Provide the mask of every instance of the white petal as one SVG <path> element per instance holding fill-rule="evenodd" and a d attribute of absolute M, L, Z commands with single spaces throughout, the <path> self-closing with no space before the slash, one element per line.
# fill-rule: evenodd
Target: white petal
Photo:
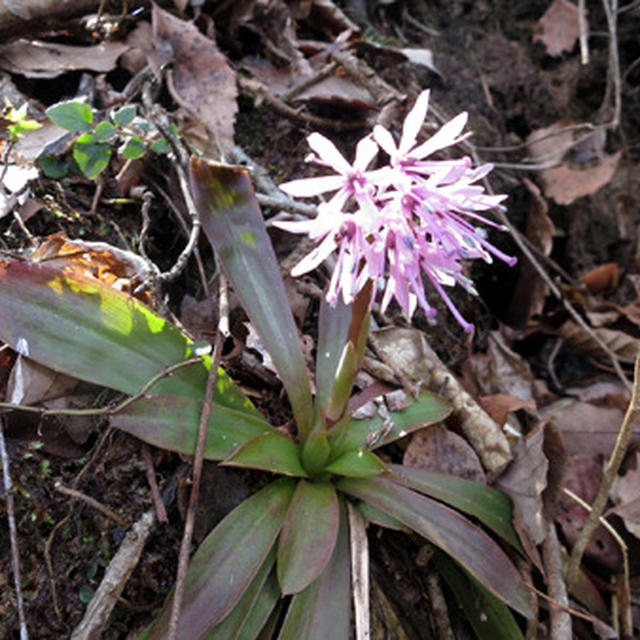
<path fill-rule="evenodd" d="M 273 221 L 273 226 L 291 233 L 309 233 L 312 221 L 308 220 L 300 221 L 286 221 L 282 220 L 280 221 Z"/>
<path fill-rule="evenodd" d="M 346 174 L 351 173 L 353 169 L 332 142 L 325 137 L 318 133 L 312 133 L 307 139 L 309 146 L 313 149 L 320 159 L 332 167 L 338 172 L 342 174 Z"/>
<path fill-rule="evenodd" d="M 328 257 L 332 253 L 336 246 L 333 235 L 328 235 L 323 241 L 320 245 L 319 245 L 306 256 L 292 269 L 291 274 L 294 278 L 314 269 Z"/>
<path fill-rule="evenodd" d="M 344 178 L 340 175 L 335 176 L 325 176 L 310 178 L 306 178 L 295 180 L 281 184 L 279 188 L 286 193 L 294 197 L 310 197 L 338 189 L 344 184 Z"/>
<path fill-rule="evenodd" d="M 384 151 L 393 158 L 397 153 L 397 148 L 392 135 L 386 128 L 380 125 L 376 125 L 373 130 L 373 136 L 375 140 Z"/>
<path fill-rule="evenodd" d="M 379 146 L 370 135 L 369 135 L 359 141 L 356 148 L 356 152 L 354 164 L 354 168 L 361 170 L 365 170 L 378 153 Z"/>
<path fill-rule="evenodd" d="M 402 134 L 399 146 L 399 152 L 404 155 L 414 146 L 427 112 L 430 94 L 429 90 L 425 90 L 419 96 L 415 104 L 404 121 Z"/>
<path fill-rule="evenodd" d="M 424 158 L 441 149 L 461 141 L 458 137 L 467 122 L 468 116 L 467 112 L 463 112 L 448 122 L 428 140 L 413 150 L 410 155 L 415 158 Z"/>

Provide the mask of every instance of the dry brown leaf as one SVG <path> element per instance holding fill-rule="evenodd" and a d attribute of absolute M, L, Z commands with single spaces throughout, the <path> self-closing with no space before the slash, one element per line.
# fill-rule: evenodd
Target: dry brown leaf
<path fill-rule="evenodd" d="M 589 332 L 573 320 L 568 320 L 556 330 L 558 335 L 563 338 L 574 348 L 587 356 L 602 359 L 609 358 L 597 342 L 592 334 L 594 334 L 622 361 L 630 363 L 634 362 L 640 347 L 640 340 L 621 331 L 600 327 L 594 328 Z"/>
<path fill-rule="evenodd" d="M 616 506 L 612 511 L 618 514 L 623 519 L 626 529 L 636 537 L 640 539 L 640 450 L 635 450 L 632 455 L 632 461 L 624 475 L 617 478 L 611 493 L 611 497 Z"/>
<path fill-rule="evenodd" d="M 505 394 L 494 394 L 481 397 L 477 400 L 483 408 L 496 422 L 499 426 L 503 427 L 506 422 L 510 412 L 526 408 L 536 410 L 536 403 L 531 400 L 523 400 L 517 397 Z"/>
<path fill-rule="evenodd" d="M 602 456 L 584 455 L 575 455 L 570 458 L 570 468 L 566 483 L 566 487 L 581 498 L 588 504 L 592 504 L 601 484 L 603 460 Z M 593 534 L 585 552 L 585 556 L 611 571 L 616 572 L 622 572 L 621 555 L 619 547 L 611 535 L 600 525 Z M 556 521 L 560 526 L 563 534 L 570 546 L 574 544 L 589 515 L 586 509 L 568 496 L 564 495 L 561 499 Z"/>
<path fill-rule="evenodd" d="M 494 392 L 507 394 L 528 402 L 534 400 L 535 385 L 530 366 L 521 356 L 510 349 L 499 331 L 494 331 L 489 334 L 488 356 L 490 357 L 489 368 L 493 375 L 493 380 L 495 387 Z"/>
<path fill-rule="evenodd" d="M 580 280 L 587 288 L 590 294 L 605 294 L 614 291 L 618 286 L 623 270 L 616 262 L 599 265 L 593 268 L 583 275 Z"/>
<path fill-rule="evenodd" d="M 47 266 L 85 275 L 99 280 L 118 290 L 129 292 L 145 301 L 149 300 L 148 293 L 135 294 L 135 289 L 152 275 L 151 267 L 138 255 L 102 242 L 87 242 L 69 239 L 62 232 L 49 236 L 30 257 L 35 262 L 46 263 Z"/>
<path fill-rule="evenodd" d="M 21 355 L 12 370 L 9 379 L 6 392 L 7 401 L 28 405 L 34 405 L 66 395 L 78 385 L 79 380 L 63 374 L 58 373 Z"/>
<path fill-rule="evenodd" d="M 567 0 L 554 0 L 545 13 L 535 26 L 533 38 L 534 42 L 542 42 L 546 48 L 549 55 L 554 56 L 560 55 L 564 51 L 570 51 L 579 37 L 579 11 L 577 6 Z"/>
<path fill-rule="evenodd" d="M 599 454 L 607 456 L 611 453 L 624 416 L 624 411 L 616 407 L 603 407 L 569 398 L 564 398 L 538 411 L 541 417 L 551 419 L 556 427 L 562 432 L 566 449 L 569 455 L 580 453 Z M 639 435 L 634 435 L 632 443 L 637 444 L 640 440 Z"/>
<path fill-rule="evenodd" d="M 478 457 L 468 443 L 460 436 L 440 425 L 434 425 L 417 431 L 413 436 L 403 456 L 403 464 L 409 467 L 417 468 L 429 471 L 454 475 L 479 482 L 487 482 Z"/>
<path fill-rule="evenodd" d="M 101 72 L 108 72 L 115 68 L 118 57 L 128 50 L 128 46 L 122 43 L 110 41 L 91 46 L 76 46 L 38 41 L 19 40 L 0 46 L 0 66 L 10 72 L 30 78 L 52 78 L 72 70 L 86 69 Z"/>
<path fill-rule="evenodd" d="M 233 144 L 235 115 L 237 111 L 237 89 L 234 71 L 229 64 L 226 57 L 219 51 L 215 42 L 201 34 L 193 24 L 175 17 L 154 5 L 152 14 L 154 39 L 157 48 L 162 49 L 170 48 L 173 60 L 173 96 L 179 104 L 196 116 L 208 129 L 219 146 L 226 147 Z"/>
<path fill-rule="evenodd" d="M 548 286 L 542 279 L 529 260 L 525 260 L 521 265 L 517 284 L 513 294 L 510 309 L 511 325 L 523 328 L 531 317 L 542 312 L 548 291 Z M 546 256 L 550 255 L 552 249 L 555 227 L 548 214 L 548 204 L 542 196 L 539 188 L 527 178 L 523 178 L 523 182 L 531 194 L 529 210 L 527 218 L 526 238 Z"/>

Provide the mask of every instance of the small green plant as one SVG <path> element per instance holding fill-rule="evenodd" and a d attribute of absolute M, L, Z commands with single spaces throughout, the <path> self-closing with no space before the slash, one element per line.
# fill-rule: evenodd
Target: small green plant
<path fill-rule="evenodd" d="M 93 180 L 109 165 L 114 149 L 125 159 L 139 158 L 149 151 L 164 154 L 169 153 L 170 148 L 166 139 L 160 136 L 153 124 L 137 115 L 137 107 L 133 105 L 125 105 L 113 111 L 108 119 L 96 121 L 96 112 L 85 103 L 76 99 L 55 104 L 46 110 L 46 115 L 57 125 L 77 135 L 72 144 L 72 156 L 80 171 L 88 178 Z M 46 156 L 39 161 L 42 169 L 47 177 L 58 178 L 65 176 L 69 169 L 68 164 L 52 156 Z"/>
<path fill-rule="evenodd" d="M 24 103 L 18 110 L 14 107 L 9 99 L 5 97 L 5 107 L 0 117 L 3 122 L 3 126 L 9 133 L 9 138 L 10 142 L 14 143 L 27 132 L 35 130 L 43 126 L 35 120 L 27 119 L 27 103 Z"/>

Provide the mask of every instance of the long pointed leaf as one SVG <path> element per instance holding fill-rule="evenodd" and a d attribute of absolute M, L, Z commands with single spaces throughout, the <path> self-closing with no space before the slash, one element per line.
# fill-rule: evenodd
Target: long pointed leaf
<path fill-rule="evenodd" d="M 528 617 L 533 615 L 528 592 L 521 576 L 508 557 L 491 537 L 456 512 L 441 504 L 383 478 L 361 479 L 345 479 L 337 482 L 337 488 L 369 503 L 408 526 L 454 558 L 484 586 L 497 597 L 519 612 Z"/>
<path fill-rule="evenodd" d="M 511 502 L 509 498 L 495 489 L 486 485 L 448 474 L 436 473 L 389 463 L 388 468 L 391 473 L 391 478 L 396 482 L 442 501 L 459 510 L 474 516 L 522 553 L 525 554 L 513 525 L 513 511 Z"/>
<path fill-rule="evenodd" d="M 261 593 L 267 579 L 275 565 L 275 550 L 273 547 L 263 564 L 250 584 L 229 615 L 225 617 L 223 621 L 215 626 L 212 630 L 207 633 L 206 640 L 236 640 L 244 627 L 244 625 Z"/>
<path fill-rule="evenodd" d="M 375 449 L 407 435 L 416 430 L 440 421 L 447 417 L 452 409 L 451 405 L 445 400 L 439 396 L 430 392 L 421 392 L 417 399 L 411 400 L 411 404 L 407 409 L 396 411 L 390 411 L 388 417 L 377 415 L 373 418 L 363 419 L 352 418 L 336 425 L 329 432 L 329 438 L 332 449 L 332 458 L 337 457 L 347 451 L 361 449 Z"/>
<path fill-rule="evenodd" d="M 338 533 L 339 517 L 339 504 L 335 488 L 330 483 L 311 483 L 303 480 L 299 482 L 289 507 L 278 542 L 277 571 L 282 593 L 286 595 L 300 592 L 321 574 L 332 554 Z"/>
<path fill-rule="evenodd" d="M 279 636 L 279 640 L 349 640 L 351 601 L 349 547 L 346 507 L 341 500 L 339 530 L 333 555 L 322 574 L 302 592 L 293 597 L 292 601 Z"/>
<path fill-rule="evenodd" d="M 273 431 L 256 437 L 246 442 L 224 461 L 223 465 L 259 469 L 290 476 L 306 477 L 307 473 L 301 465 L 298 446 L 288 437 L 279 432 Z"/>
<path fill-rule="evenodd" d="M 147 382 L 167 368 L 192 357 L 188 346 L 193 343 L 175 327 L 134 298 L 91 278 L 32 263 L 0 261 L 0 338 L 16 349 L 21 341 L 21 352 L 40 363 L 60 372 L 132 395 L 138 392 Z M 206 357 L 204 362 L 183 368 L 156 383 L 149 393 L 181 395 L 202 400 L 211 359 Z M 248 399 L 223 371 L 219 369 L 214 402 L 256 416 L 260 415 Z"/>
<path fill-rule="evenodd" d="M 194 199 L 203 228 L 253 325 L 270 355 L 286 389 L 303 441 L 311 428 L 313 413 L 310 385 L 298 334 L 275 255 L 246 169 L 217 165 L 193 157 L 190 162 L 190 181 Z"/>
<path fill-rule="evenodd" d="M 348 334 L 351 321 L 352 306 L 344 303 L 340 296 L 335 303 L 331 304 L 323 297 L 320 304 L 318 320 L 318 340 L 316 362 L 316 405 L 319 410 L 326 411 L 330 400 L 335 380 L 335 376 Z"/>
<path fill-rule="evenodd" d="M 281 478 L 263 489 L 244 502 L 225 517 L 206 538 L 191 560 L 187 574 L 178 634 L 178 638 L 198 638 L 211 629 L 228 615 L 251 583 L 273 546 L 284 520 L 295 486 L 295 481 L 287 478 Z M 171 593 L 160 616 L 153 626 L 151 639 L 166 638 L 171 608 Z"/>
<path fill-rule="evenodd" d="M 238 636 L 238 640 L 255 640 L 267 624 L 281 599 L 281 594 L 275 568 L 269 575 L 260 592 Z"/>
<path fill-rule="evenodd" d="M 152 445 L 189 455 L 195 452 L 203 400 L 197 400 L 186 397 L 160 395 L 158 396 L 144 397 L 127 406 L 124 410 L 110 416 L 110 424 L 115 427 L 131 434 Z M 279 433 L 262 418 L 213 403 L 209 421 L 204 457 L 211 460 L 221 460 L 227 457 L 239 446 L 250 439 L 266 433 Z"/>

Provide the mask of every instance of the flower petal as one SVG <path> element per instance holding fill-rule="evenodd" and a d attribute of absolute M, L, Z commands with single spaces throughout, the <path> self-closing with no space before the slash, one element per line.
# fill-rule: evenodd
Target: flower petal
<path fill-rule="evenodd" d="M 356 169 L 363 171 L 367 168 L 378 152 L 379 147 L 370 134 L 360 140 L 357 145 L 355 159 L 353 166 Z"/>
<path fill-rule="evenodd" d="M 410 156 L 419 159 L 424 158 L 437 151 L 448 146 L 455 144 L 461 140 L 458 137 L 466 124 L 468 117 L 467 112 L 463 112 L 444 125 L 428 140 L 411 151 Z"/>
<path fill-rule="evenodd" d="M 403 126 L 402 134 L 398 149 L 399 153 L 406 154 L 415 144 L 417 137 L 424 122 L 428 108 L 430 91 L 425 89 L 419 96 L 415 104 L 405 119 Z"/>
<path fill-rule="evenodd" d="M 336 190 L 342 187 L 344 183 L 344 178 L 340 175 L 334 176 L 325 176 L 310 178 L 305 178 L 287 182 L 280 185 L 280 189 L 289 195 L 296 197 L 312 197 L 327 192 Z"/>
<path fill-rule="evenodd" d="M 376 125 L 373 130 L 373 138 L 386 153 L 393 158 L 396 156 L 398 150 L 392 135 L 386 128 L 381 125 Z"/>
<path fill-rule="evenodd" d="M 336 247 L 336 244 L 332 233 L 330 234 L 314 249 L 296 265 L 295 265 L 291 271 L 292 277 L 297 277 L 314 269 L 320 264 L 333 252 Z"/>
<path fill-rule="evenodd" d="M 352 167 L 346 160 L 340 152 L 330 140 L 318 133 L 313 133 L 306 138 L 309 145 L 321 160 L 325 162 L 338 172 L 344 175 L 351 173 L 353 171 Z"/>

